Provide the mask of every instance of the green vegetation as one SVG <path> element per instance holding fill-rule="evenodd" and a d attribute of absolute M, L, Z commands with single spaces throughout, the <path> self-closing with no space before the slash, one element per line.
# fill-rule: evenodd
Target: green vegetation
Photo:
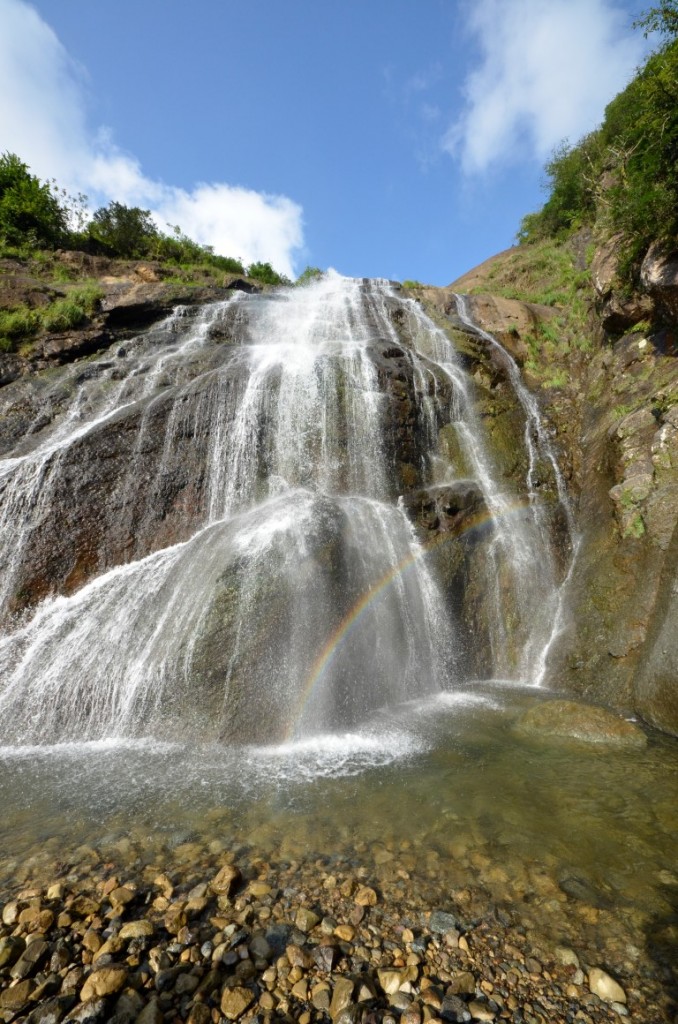
<path fill-rule="evenodd" d="M 296 285 L 301 286 L 308 284 L 323 277 L 325 273 L 318 267 L 307 266 L 303 272 L 298 277 L 295 283 Z"/>
<path fill-rule="evenodd" d="M 562 144 L 547 165 L 549 198 L 541 210 L 524 217 L 518 237 L 521 243 L 565 238 L 584 225 L 593 227 L 608 235 L 618 234 L 621 241 L 621 277 L 630 285 L 650 243 L 656 239 L 671 245 L 678 243 L 678 39 L 678 0 L 663 0 L 660 6 L 650 10 L 638 24 L 648 31 L 661 30 L 667 38 L 659 50 L 653 53 L 628 86 L 607 106 L 602 126 L 574 145 Z"/>
<path fill-rule="evenodd" d="M 413 289 L 423 287 L 419 281 L 412 279 L 408 279 L 402 282 L 402 287 L 408 289 Z"/>
<path fill-rule="evenodd" d="M 27 166 L 16 154 L 4 153 L 0 158 L 0 246 L 5 247 L 27 246 L 33 248 L 54 248 L 64 241 L 68 233 L 66 215 L 49 186 L 30 174 Z"/>
<path fill-rule="evenodd" d="M 82 325 L 91 317 L 104 293 L 96 282 L 90 281 L 77 287 L 71 288 L 67 295 L 40 309 L 32 309 L 27 306 L 18 306 L 8 310 L 0 310 L 0 351 L 14 351 L 23 342 L 29 339 L 42 329 L 54 332 L 66 331 Z"/>
<path fill-rule="evenodd" d="M 576 239 L 544 238 L 527 245 L 521 246 L 493 264 L 482 284 L 471 290 L 475 292 L 490 292 L 495 295 L 549 307 L 555 311 L 551 319 L 540 319 L 532 332 L 522 337 L 530 352 L 525 367 L 546 386 L 560 387 L 567 382 L 559 366 L 547 378 L 548 366 L 565 359 L 573 352 L 588 352 L 592 350 L 590 311 L 590 276 L 587 268 L 581 269 L 584 259 Z"/>
<path fill-rule="evenodd" d="M 247 272 L 247 276 L 264 284 L 273 285 L 277 285 L 290 284 L 291 282 L 283 275 L 278 274 L 268 262 L 255 262 L 250 265 Z"/>
<path fill-rule="evenodd" d="M 151 280 L 160 279 L 165 283 L 196 287 L 228 283 L 227 275 L 248 276 L 266 285 L 291 284 L 288 279 L 274 270 L 270 263 L 255 262 L 248 269 L 240 259 L 215 254 L 212 247 L 199 244 L 188 237 L 175 225 L 168 234 L 158 229 L 150 211 L 113 201 L 88 216 L 86 195 L 73 196 L 54 182 L 41 182 L 17 155 L 5 152 L 0 158 L 0 256 L 21 261 L 28 274 L 48 283 L 52 291 L 66 293 L 42 306 L 33 309 L 33 298 L 27 298 L 28 304 L 11 303 L 11 296 L 0 312 L 0 352 L 15 351 L 42 331 L 61 332 L 80 327 L 93 316 L 104 293 L 95 280 L 83 280 L 87 256 L 70 260 L 57 249 L 125 260 L 149 260 L 153 263 Z M 299 284 L 321 275 L 322 270 L 310 267 L 300 276 Z"/>
<path fill-rule="evenodd" d="M 184 234 L 178 226 L 173 226 L 169 234 L 158 229 L 149 210 L 133 207 L 114 201 L 96 210 L 89 220 L 87 214 L 87 197 L 81 194 L 73 196 L 54 182 L 41 182 L 17 155 L 5 152 L 0 158 L 0 256 L 47 261 L 50 253 L 59 248 L 124 259 L 147 259 L 170 265 L 185 273 L 199 280 L 201 269 L 224 274 L 247 275 L 265 284 L 275 285 L 291 283 L 268 263 L 256 262 L 247 269 L 240 259 L 215 254 L 212 247 L 197 243 Z M 69 280 L 72 276 L 68 268 L 60 267 L 58 280 Z M 317 268 L 306 268 L 315 273 Z"/>
<path fill-rule="evenodd" d="M 636 514 L 624 531 L 624 537 L 632 537 L 639 539 L 643 537 L 646 531 L 642 515 Z"/>
<path fill-rule="evenodd" d="M 31 336 L 39 329 L 41 321 L 39 312 L 22 305 L 9 310 L 0 310 L 0 352 L 14 351 L 21 341 Z"/>

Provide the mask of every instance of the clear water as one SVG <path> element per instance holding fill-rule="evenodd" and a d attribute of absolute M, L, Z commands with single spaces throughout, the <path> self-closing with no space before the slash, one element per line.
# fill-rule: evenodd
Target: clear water
<path fill-rule="evenodd" d="M 344 862 L 365 867 L 371 878 L 395 867 L 407 870 L 408 886 L 434 888 L 441 900 L 469 887 L 484 901 L 516 915 L 539 942 L 571 945 L 594 962 L 644 964 L 648 937 L 670 915 L 678 897 L 678 743 L 653 733 L 646 749 L 629 751 L 521 740 L 512 729 L 516 717 L 534 701 L 545 698 L 533 690 L 498 682 L 401 705 L 374 717 L 364 730 L 274 747 L 163 744 L 149 741 L 104 741 L 48 747 L 1 748 L 0 753 L 0 886 L 53 875 L 65 863 L 77 864 L 84 844 L 106 859 L 123 849 L 130 865 L 170 865 L 185 841 L 234 850 L 247 861 L 259 857 L 273 864 Z"/>

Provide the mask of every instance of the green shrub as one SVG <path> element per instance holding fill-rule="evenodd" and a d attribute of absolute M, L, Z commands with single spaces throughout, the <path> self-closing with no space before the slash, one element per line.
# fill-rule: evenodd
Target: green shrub
<path fill-rule="evenodd" d="M 102 289 L 95 283 L 90 282 L 76 288 L 71 289 L 67 296 L 54 302 L 44 309 L 41 314 L 42 326 L 48 331 L 58 332 L 73 329 L 82 325 L 90 318 L 103 294 Z"/>
<path fill-rule="evenodd" d="M 21 341 L 27 339 L 37 331 L 40 325 L 40 315 L 38 311 L 32 310 L 25 306 L 21 306 L 8 310 L 0 310 L 0 351 L 13 351 Z"/>
<path fill-rule="evenodd" d="M 631 284 L 641 259 L 652 241 L 659 240 L 675 246 L 678 242 L 678 41 L 669 39 L 658 51 L 652 54 L 630 83 L 607 107 L 602 125 L 575 145 L 562 144 L 546 166 L 549 196 L 542 209 L 523 218 L 518 235 L 520 243 L 530 243 L 546 238 L 564 237 L 582 225 L 595 225 L 621 238 L 621 275 L 626 284 Z M 639 23 L 649 30 L 659 29 L 669 36 L 678 34 L 678 0 L 662 0 L 661 6 L 651 9 Z"/>
<path fill-rule="evenodd" d="M 275 271 L 270 263 L 266 262 L 255 262 L 250 265 L 247 271 L 247 276 L 264 284 L 275 285 L 290 284 L 289 280 L 284 276 Z"/>
<path fill-rule="evenodd" d="M 325 273 L 318 267 L 307 266 L 304 271 L 300 274 L 295 283 L 300 286 L 310 283 L 323 277 Z"/>

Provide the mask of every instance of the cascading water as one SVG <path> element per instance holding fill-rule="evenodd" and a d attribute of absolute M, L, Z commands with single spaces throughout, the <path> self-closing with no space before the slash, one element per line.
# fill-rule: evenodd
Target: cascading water
<path fill-rule="evenodd" d="M 3 742 L 18 744 L 139 736 L 264 743 L 361 727 L 375 711 L 465 685 L 463 648 L 473 642 L 447 605 L 402 492 L 455 485 L 469 478 L 485 511 L 485 576 L 493 673 L 539 683 L 558 608 L 558 573 L 551 552 L 550 527 L 535 490 L 534 467 L 537 453 L 551 460 L 565 509 L 564 491 L 534 403 L 508 365 L 508 375 L 525 412 L 529 470 L 525 501 L 500 482 L 474 408 L 474 385 L 446 334 L 389 283 L 349 280 L 332 273 L 308 286 L 256 297 L 240 295 L 192 314 L 182 308 L 161 325 L 107 355 L 61 371 L 53 382 L 15 389 L 28 418 L 25 438 L 0 461 L 4 634 L 0 641 L 0 714 Z M 456 432 L 464 467 L 440 452 L 439 434 L 445 428 Z M 36 595 L 32 610 L 17 614 L 25 592 Z M 79 509 L 79 488 L 88 495 L 88 509 Z M 460 299 L 459 318 L 470 324 Z M 461 543 L 454 535 L 435 543 Z"/>

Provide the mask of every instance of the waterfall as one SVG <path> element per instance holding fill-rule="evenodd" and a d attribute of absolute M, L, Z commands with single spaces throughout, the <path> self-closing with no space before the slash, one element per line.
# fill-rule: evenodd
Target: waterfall
<path fill-rule="evenodd" d="M 360 727 L 380 710 L 467 685 L 465 651 L 475 640 L 448 601 L 431 555 L 442 544 L 470 559 L 469 534 L 424 537 L 406 495 L 467 487 L 485 511 L 481 545 L 492 673 L 540 683 L 559 598 L 549 521 L 535 488 L 534 461 L 543 448 L 563 485 L 532 399 L 509 365 L 508 374 L 526 418 L 525 437 L 529 466 L 524 503 L 499 477 L 474 404 L 474 384 L 447 335 L 389 282 L 347 279 L 331 272 L 312 284 L 258 295 L 239 295 L 196 311 L 179 308 L 164 322 L 102 355 L 4 391 L 4 410 L 25 425 L 20 437 L 0 434 L 0 557 L 4 630 L 0 638 L 0 717 L 3 743 L 22 744 L 139 736 L 264 744 Z M 440 432 L 454 431 L 464 466 L 441 451 Z M 461 299 L 458 314 L 469 325 Z"/>

